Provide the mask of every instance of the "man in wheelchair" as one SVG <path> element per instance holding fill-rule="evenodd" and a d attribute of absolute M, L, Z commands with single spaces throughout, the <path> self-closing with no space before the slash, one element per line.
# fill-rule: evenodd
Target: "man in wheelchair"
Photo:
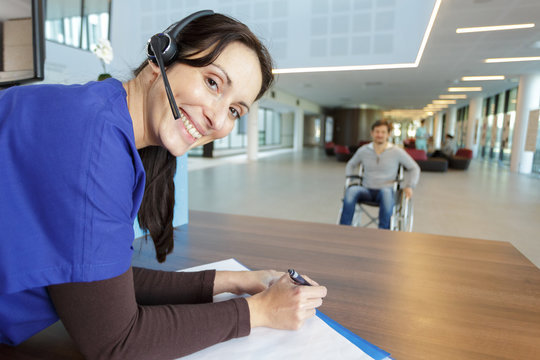
<path fill-rule="evenodd" d="M 355 178 L 359 179 L 361 183 L 351 185 L 346 188 L 340 220 L 340 224 L 351 225 L 357 203 L 365 203 L 379 206 L 379 215 L 378 228 L 383 229 L 390 229 L 391 217 L 393 213 L 395 201 L 395 185 L 400 166 L 404 167 L 406 171 L 401 187 L 405 196 L 410 199 L 413 193 L 413 189 L 419 180 L 420 169 L 416 162 L 402 149 L 388 142 L 392 125 L 384 120 L 377 120 L 371 127 L 372 142 L 359 148 L 354 155 L 348 162 L 346 166 L 347 186 L 350 179 Z M 358 170 L 361 165 L 363 172 L 360 176 Z"/>

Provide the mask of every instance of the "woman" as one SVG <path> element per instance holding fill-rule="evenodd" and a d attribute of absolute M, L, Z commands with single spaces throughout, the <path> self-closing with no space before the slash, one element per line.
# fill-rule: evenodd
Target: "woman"
<path fill-rule="evenodd" d="M 221 14 L 199 17 L 186 25 L 176 39 L 181 46 L 176 61 L 166 69 L 180 113 L 179 121 L 172 116 L 159 67 L 149 60 L 136 71 L 135 78 L 123 84 L 113 79 L 81 85 L 44 85 L 13 88 L 0 93 L 0 166 L 4 172 L 0 179 L 0 343 L 16 345 L 60 319 L 81 351 L 87 358 L 154 359 L 179 357 L 231 338 L 248 335 L 252 327 L 262 326 L 296 330 L 320 305 L 327 290 L 321 286 L 297 286 L 285 275 L 276 271 L 172 273 L 130 267 L 134 218 L 138 211 L 140 225 L 149 230 L 155 245 L 158 261 L 163 261 L 172 250 L 172 212 L 174 201 L 175 158 L 192 148 L 225 136 L 230 132 L 237 118 L 247 113 L 251 104 L 262 96 L 272 83 L 271 60 L 265 48 L 246 26 Z M 248 293 L 254 296 L 212 304 L 212 296 L 221 292 Z"/>
<path fill-rule="evenodd" d="M 415 145 L 416 149 L 423 150 L 427 153 L 428 152 L 427 145 L 427 141 L 428 135 L 426 130 L 424 126 L 425 124 L 425 119 L 421 119 L 421 125 L 420 127 L 416 129 L 415 140 Z"/>

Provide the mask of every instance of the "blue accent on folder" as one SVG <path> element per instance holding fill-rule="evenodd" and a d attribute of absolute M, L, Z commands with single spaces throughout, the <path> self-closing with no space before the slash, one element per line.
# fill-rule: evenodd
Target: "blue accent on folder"
<path fill-rule="evenodd" d="M 375 360 L 391 359 L 389 357 L 390 353 L 383 350 L 363 339 L 329 317 L 318 310 L 316 310 L 316 315 L 328 325 L 339 333 Z"/>

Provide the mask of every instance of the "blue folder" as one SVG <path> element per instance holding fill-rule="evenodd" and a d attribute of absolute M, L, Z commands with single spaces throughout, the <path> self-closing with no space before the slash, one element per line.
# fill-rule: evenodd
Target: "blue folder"
<path fill-rule="evenodd" d="M 363 339 L 359 336 L 355 334 L 323 313 L 316 309 L 316 315 L 328 325 L 343 336 L 348 340 L 359 348 L 364 352 L 375 360 L 383 360 L 385 359 L 390 360 L 389 353 L 381 349 L 367 341 Z"/>

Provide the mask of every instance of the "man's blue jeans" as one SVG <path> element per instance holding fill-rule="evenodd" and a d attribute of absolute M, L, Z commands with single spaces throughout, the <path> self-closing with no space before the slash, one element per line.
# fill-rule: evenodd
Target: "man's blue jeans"
<path fill-rule="evenodd" d="M 378 227 L 381 229 L 390 229 L 390 221 L 394 205 L 394 192 L 392 188 L 374 189 L 370 189 L 357 185 L 347 188 L 343 202 L 342 214 L 341 215 L 340 224 L 347 225 L 351 225 L 355 210 L 355 206 L 358 201 L 363 202 L 375 202 L 379 204 L 379 223 Z"/>

